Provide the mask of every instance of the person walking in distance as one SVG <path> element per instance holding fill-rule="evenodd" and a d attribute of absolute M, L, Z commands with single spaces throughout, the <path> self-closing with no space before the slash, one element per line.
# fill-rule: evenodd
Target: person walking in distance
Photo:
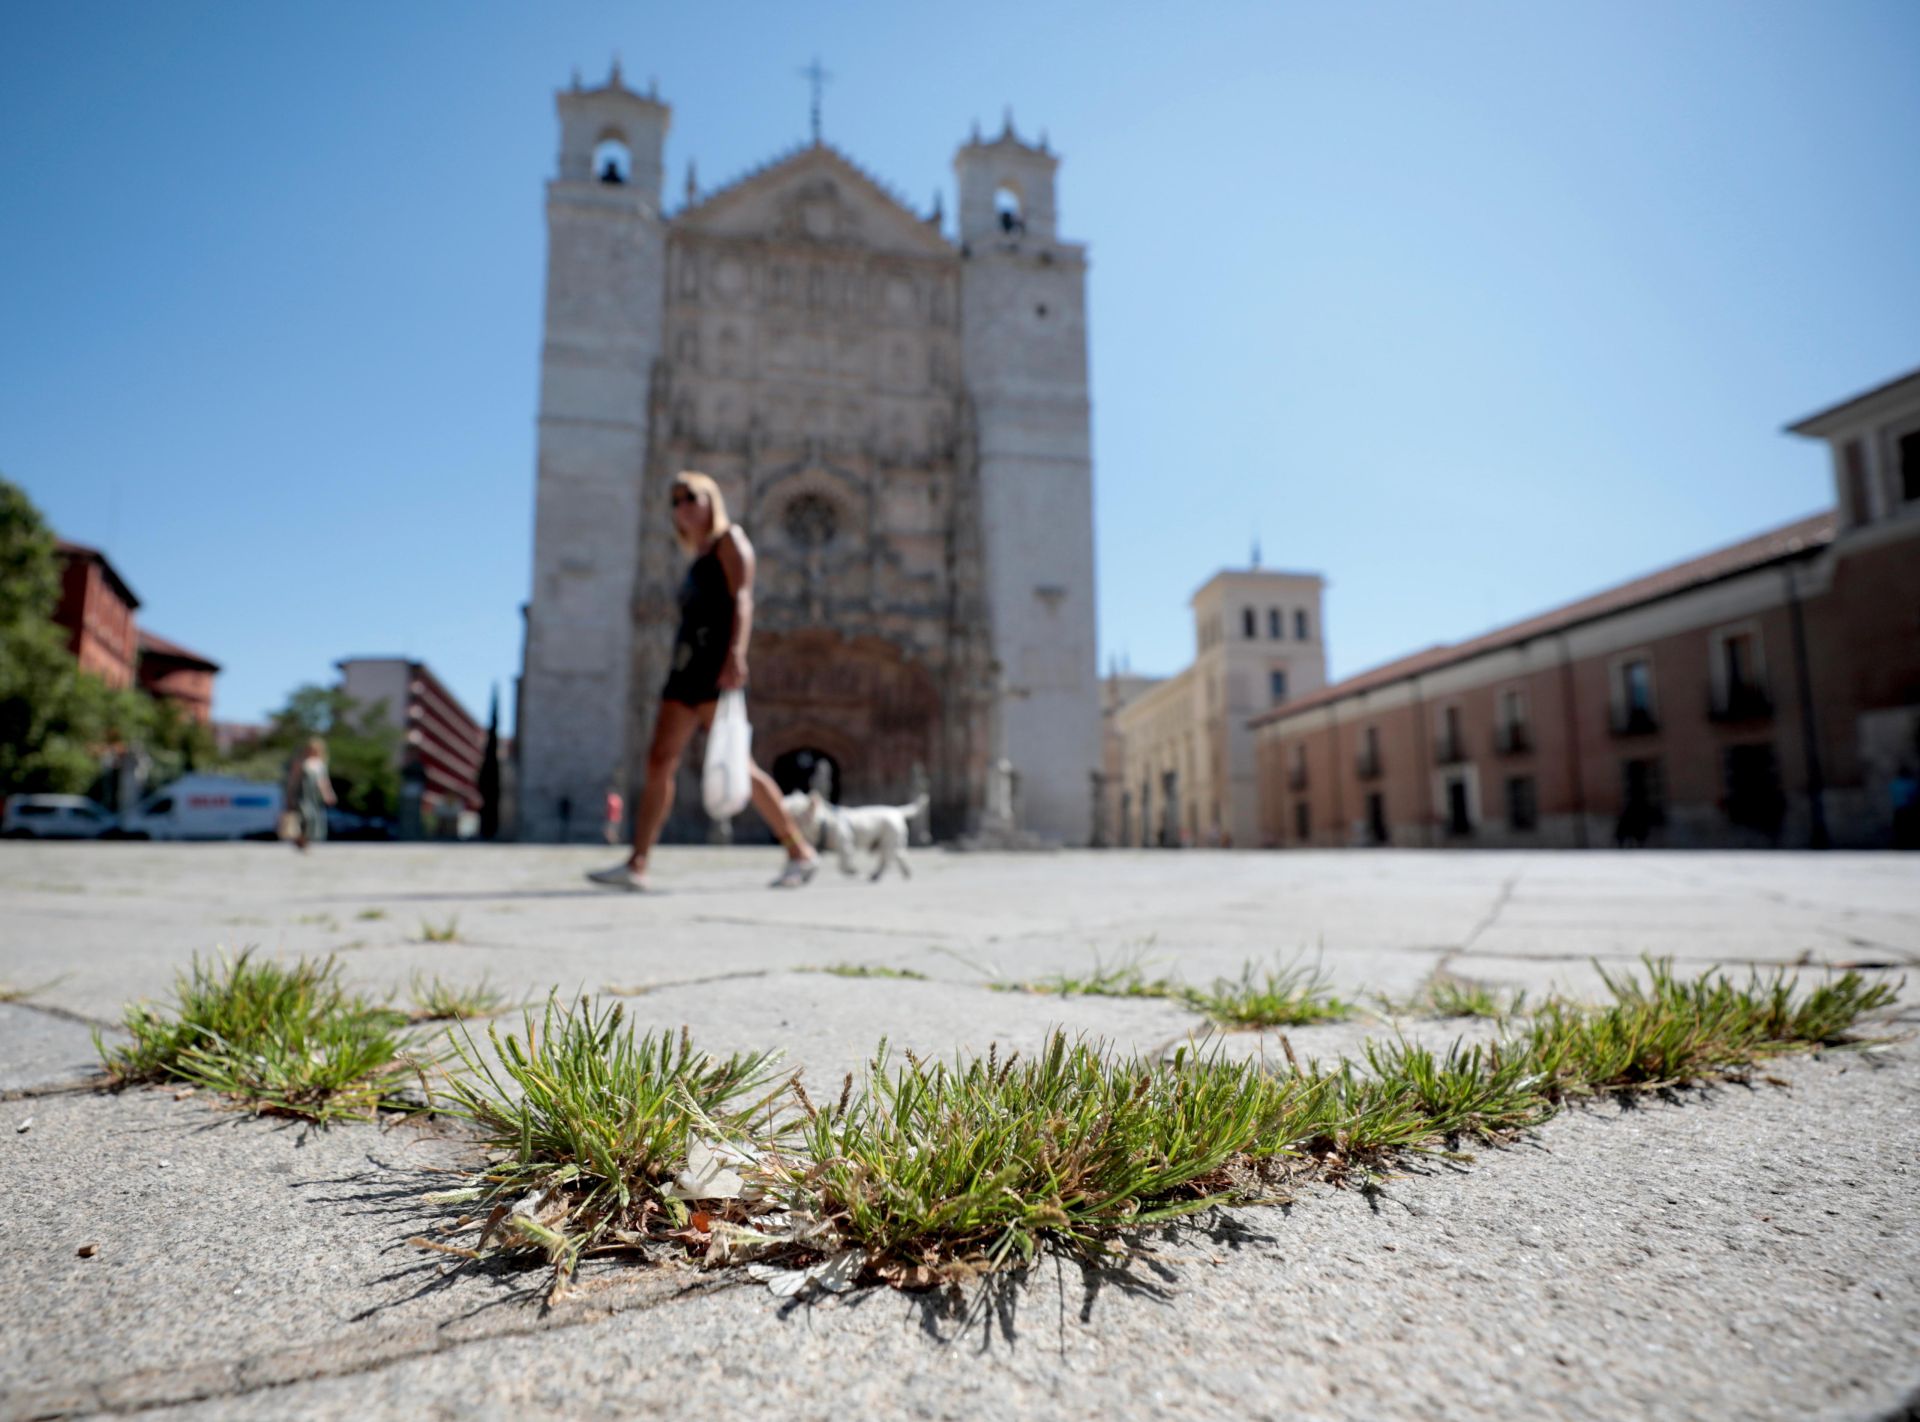
<path fill-rule="evenodd" d="M 614 784 L 610 782 L 605 795 L 605 815 L 604 834 L 605 842 L 610 846 L 617 844 L 620 839 L 625 810 L 623 798 Z"/>
<path fill-rule="evenodd" d="M 305 852 L 314 840 L 324 841 L 327 836 L 327 808 L 335 804 L 337 799 L 328 774 L 325 740 L 315 737 L 310 740 L 302 753 L 296 756 L 289 769 L 285 790 L 285 803 L 297 815 L 298 825 L 293 842 L 298 850 Z"/>
<path fill-rule="evenodd" d="M 676 771 L 695 727 L 711 727 L 720 692 L 746 688 L 753 608 L 754 552 L 744 530 L 730 521 L 720 488 L 708 475 L 689 471 L 678 475 L 669 490 L 675 539 L 692 559 L 679 594 L 680 622 L 647 756 L 645 785 L 635 811 L 632 850 L 626 862 L 586 875 L 596 885 L 632 891 L 646 890 L 649 855 L 673 801 Z M 811 881 L 818 859 L 788 816 L 776 783 L 756 763 L 751 769 L 753 805 L 788 853 L 787 861 L 772 887 L 798 887 Z"/>

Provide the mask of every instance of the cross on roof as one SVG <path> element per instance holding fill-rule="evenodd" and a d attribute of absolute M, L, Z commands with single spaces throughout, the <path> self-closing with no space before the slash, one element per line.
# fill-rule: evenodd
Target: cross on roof
<path fill-rule="evenodd" d="M 810 120 L 813 144 L 818 145 L 822 142 L 822 96 L 824 85 L 833 77 L 823 68 L 817 56 L 809 65 L 797 72 L 810 81 L 811 93 Z"/>

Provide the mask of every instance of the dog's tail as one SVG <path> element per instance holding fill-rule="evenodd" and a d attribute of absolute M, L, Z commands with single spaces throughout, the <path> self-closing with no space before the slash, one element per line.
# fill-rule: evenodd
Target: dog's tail
<path fill-rule="evenodd" d="M 901 807 L 904 818 L 909 822 L 916 820 L 925 815 L 930 805 L 930 798 L 928 794 L 923 792 L 908 806 Z"/>

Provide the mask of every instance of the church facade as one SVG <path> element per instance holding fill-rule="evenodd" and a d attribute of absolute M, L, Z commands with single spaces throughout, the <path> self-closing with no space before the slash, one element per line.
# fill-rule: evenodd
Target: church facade
<path fill-rule="evenodd" d="M 996 762 L 1012 764 L 1020 828 L 1068 844 L 1088 839 L 1100 755 L 1083 247 L 1057 237 L 1053 153 L 1006 130 L 959 148 L 957 236 L 939 213 L 917 214 L 835 148 L 816 140 L 723 187 L 664 210 L 662 157 L 669 107 L 625 87 L 617 70 L 605 86 L 561 91 L 559 173 L 547 185 L 549 245 L 541 376 L 534 569 L 517 718 L 522 839 L 590 838 L 608 787 L 636 799 L 673 631 L 684 558 L 671 539 L 667 488 L 684 468 L 712 474 L 759 553 L 749 695 L 757 759 L 788 786 L 826 776 L 843 802 L 903 801 L 925 788 L 940 837 L 977 829 Z M 708 838 L 690 756 L 667 838 Z"/>

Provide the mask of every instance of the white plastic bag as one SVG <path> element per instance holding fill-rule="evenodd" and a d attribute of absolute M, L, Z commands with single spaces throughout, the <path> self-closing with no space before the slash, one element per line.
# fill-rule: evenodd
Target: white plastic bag
<path fill-rule="evenodd" d="M 714 819 L 728 819 L 742 811 L 751 799 L 751 729 L 747 716 L 743 691 L 722 692 L 707 739 L 702 784 L 703 802 L 707 814 Z"/>

